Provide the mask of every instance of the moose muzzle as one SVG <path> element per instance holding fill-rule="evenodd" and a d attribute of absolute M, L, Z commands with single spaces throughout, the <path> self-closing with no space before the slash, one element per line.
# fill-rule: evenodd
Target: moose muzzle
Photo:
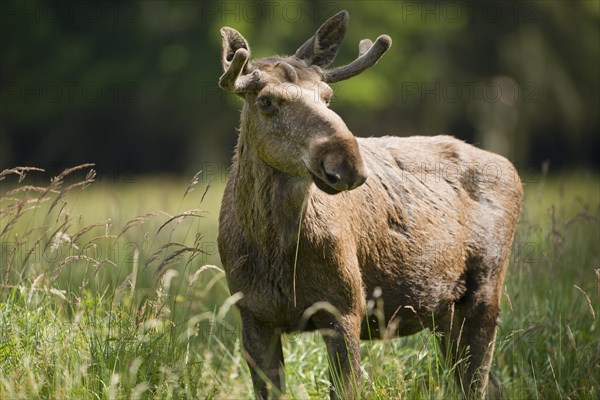
<path fill-rule="evenodd" d="M 313 146 L 311 146 L 311 160 L 308 169 L 316 186 L 321 190 L 329 194 L 336 194 L 343 191 L 355 189 L 363 184 L 367 178 L 367 171 L 356 138 L 349 132 L 344 132 L 344 134 L 339 134 L 325 140 L 321 140 Z"/>

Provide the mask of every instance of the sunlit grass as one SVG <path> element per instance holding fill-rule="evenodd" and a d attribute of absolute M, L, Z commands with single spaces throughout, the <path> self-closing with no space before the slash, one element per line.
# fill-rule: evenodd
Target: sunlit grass
<path fill-rule="evenodd" d="M 240 350 L 240 323 L 231 301 L 216 250 L 217 218 L 224 182 L 201 174 L 187 182 L 167 177 L 147 178 L 127 183 L 93 182 L 92 166 L 71 171 L 53 183 L 40 171 L 14 171 L 28 174 L 20 184 L 15 173 L 5 174 L 0 193 L 0 244 L 1 248 L 0 289 L 0 399 L 54 398 L 58 399 L 137 398 L 247 398 L 252 396 L 251 380 Z M 503 385 L 504 398 L 567 398 L 596 399 L 600 394 L 599 284 L 600 254 L 600 177 L 594 174 L 583 172 L 536 178 L 526 184 L 526 203 L 518 230 L 507 280 L 493 370 Z M 459 393 L 429 331 L 411 337 L 361 344 L 364 399 L 412 398 L 423 399 L 454 398 Z M 317 334 L 284 336 L 288 397 L 293 398 L 328 398 L 328 371 L 324 344 Z"/>

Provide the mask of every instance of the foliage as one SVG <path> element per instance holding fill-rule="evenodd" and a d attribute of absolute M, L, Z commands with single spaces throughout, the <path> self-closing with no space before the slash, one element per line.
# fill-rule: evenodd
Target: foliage
<path fill-rule="evenodd" d="M 374 69 L 358 77 L 336 85 L 337 98 L 332 105 L 358 136 L 449 133 L 510 157 L 520 165 L 539 165 L 548 158 L 555 164 L 598 165 L 599 129 L 600 4 L 596 1 L 430 1 L 254 2 L 125 1 L 50 2 L 34 1 L 2 1 L 0 31 L 2 81 L 0 87 L 2 112 L 0 158 L 5 166 L 37 164 L 53 170 L 67 162 L 97 161 L 99 172 L 195 171 L 208 162 L 227 163 L 235 137 L 239 101 L 216 87 L 220 71 L 220 27 L 228 25 L 240 30 L 249 40 L 255 57 L 294 52 L 328 16 L 346 7 L 352 16 L 348 34 L 335 65 L 341 65 L 356 57 L 358 40 L 387 32 L 395 44 Z"/>

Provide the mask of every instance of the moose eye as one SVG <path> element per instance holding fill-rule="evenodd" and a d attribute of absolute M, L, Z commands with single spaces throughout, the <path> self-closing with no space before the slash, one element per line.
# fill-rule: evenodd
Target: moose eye
<path fill-rule="evenodd" d="M 256 103 L 259 108 L 263 111 L 270 111 L 272 108 L 272 100 L 267 96 L 262 96 L 257 99 Z"/>
<path fill-rule="evenodd" d="M 323 95 L 322 96 L 322 100 L 328 108 L 331 103 L 333 97 L 334 96 L 328 93 L 327 93 Z"/>

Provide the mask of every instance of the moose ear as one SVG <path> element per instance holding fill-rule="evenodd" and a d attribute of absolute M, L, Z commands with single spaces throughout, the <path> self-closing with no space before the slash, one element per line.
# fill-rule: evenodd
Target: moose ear
<path fill-rule="evenodd" d="M 221 64 L 222 62 L 223 71 L 226 72 L 231 64 L 232 61 L 237 50 L 244 49 L 248 52 L 248 57 L 250 52 L 250 48 L 246 40 L 239 32 L 232 28 L 228 27 L 223 27 L 220 31 L 222 38 L 222 57 Z"/>
<path fill-rule="evenodd" d="M 295 57 L 303 60 L 309 65 L 315 65 L 324 68 L 331 64 L 336 56 L 340 48 L 346 33 L 349 19 L 349 15 L 347 11 L 343 10 L 326 21 L 317 31 L 314 36 L 307 40 L 295 53 Z"/>

